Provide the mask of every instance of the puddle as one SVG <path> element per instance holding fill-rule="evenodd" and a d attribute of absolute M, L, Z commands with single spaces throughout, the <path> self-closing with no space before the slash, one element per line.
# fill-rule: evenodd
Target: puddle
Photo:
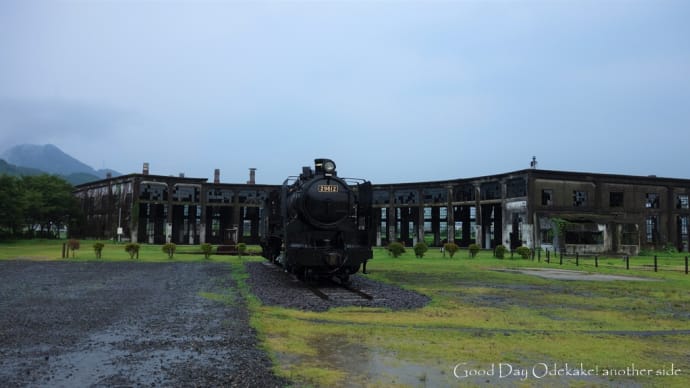
<path fill-rule="evenodd" d="M 395 354 L 381 349 L 371 349 L 362 344 L 349 342 L 346 338 L 334 337 L 321 337 L 310 341 L 310 345 L 318 351 L 315 356 L 297 356 L 293 354 L 279 354 L 279 362 L 295 370 L 307 365 L 327 370 L 336 370 L 345 374 L 345 378 L 334 385 L 347 388 L 362 387 L 452 387 L 477 386 L 508 387 L 523 386 L 542 387 L 569 386 L 576 384 L 587 386 L 614 387 L 636 387 L 642 385 L 624 377 L 612 379 L 599 374 L 583 374 L 577 371 L 577 367 L 566 364 L 540 361 L 529 365 L 514 363 L 498 362 L 482 365 L 475 362 L 457 362 L 449 360 L 447 363 L 439 362 L 435 365 L 402 359 Z M 312 381 L 315 386 L 326 386 L 326 382 Z M 569 370 L 570 375 L 564 373 Z"/>

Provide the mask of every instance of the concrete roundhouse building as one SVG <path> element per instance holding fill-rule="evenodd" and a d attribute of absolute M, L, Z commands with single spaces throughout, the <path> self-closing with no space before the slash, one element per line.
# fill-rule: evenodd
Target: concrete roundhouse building
<path fill-rule="evenodd" d="M 385 245 L 392 241 L 403 241 L 408 247 L 422 240 L 434 247 L 452 241 L 463 247 L 475 243 L 487 250 L 502 244 L 510 250 L 521 245 L 569 253 L 595 254 L 599 253 L 636 254 L 641 249 L 673 246 L 680 251 L 688 251 L 688 239 L 690 180 L 669 178 L 540 170 L 531 168 L 497 175 L 441 181 L 388 184 L 373 184 L 377 245 Z M 83 184 L 76 187 L 75 194 L 80 200 L 86 217 L 82 237 L 160 244 L 167 242 L 196 245 L 204 242 L 221 245 L 239 242 L 258 244 L 260 237 L 260 214 L 268 192 L 280 186 L 255 184 L 254 169 L 250 169 L 250 180 L 245 183 L 221 183 L 219 170 L 215 171 L 213 183 L 206 179 L 153 175 L 148 173 L 148 163 L 142 172 Z"/>

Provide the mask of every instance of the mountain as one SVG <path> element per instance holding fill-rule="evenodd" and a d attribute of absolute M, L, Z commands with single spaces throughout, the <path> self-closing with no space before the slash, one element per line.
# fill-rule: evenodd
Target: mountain
<path fill-rule="evenodd" d="M 105 178 L 110 173 L 112 177 L 122 175 L 116 171 L 107 169 L 96 170 L 64 152 L 54 145 L 50 144 L 44 145 L 23 144 L 15 146 L 5 151 L 0 157 L 6 161 L 5 165 L 0 164 L 0 172 L 5 172 L 11 175 L 37 175 L 43 172 L 62 176 L 71 183 L 75 185 Z"/>
<path fill-rule="evenodd" d="M 11 164 L 0 158 L 0 174 L 5 174 L 13 176 L 25 176 L 40 175 L 46 172 L 36 169 L 27 167 L 22 167 Z"/>

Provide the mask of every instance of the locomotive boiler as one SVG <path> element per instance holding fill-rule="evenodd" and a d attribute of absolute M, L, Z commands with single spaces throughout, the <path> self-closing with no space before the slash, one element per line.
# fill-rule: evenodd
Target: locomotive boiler
<path fill-rule="evenodd" d="M 261 227 L 263 255 L 267 259 L 280 265 L 303 280 L 325 277 L 337 277 L 342 282 L 347 282 L 351 274 L 357 273 L 362 265 L 372 258 L 372 194 L 371 183 L 361 179 L 341 178 L 337 176 L 335 163 L 329 159 L 315 159 L 314 168 L 304 167 L 300 176 L 287 178 L 281 188 L 269 193 L 263 210 Z"/>

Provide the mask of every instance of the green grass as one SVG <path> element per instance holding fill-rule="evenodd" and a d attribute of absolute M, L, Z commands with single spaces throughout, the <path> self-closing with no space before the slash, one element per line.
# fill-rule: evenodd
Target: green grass
<path fill-rule="evenodd" d="M 139 258 L 130 259 L 129 253 L 125 251 L 125 243 L 118 243 L 108 240 L 101 241 L 95 240 L 80 240 L 80 248 L 74 252 L 74 258 L 72 251 L 68 253 L 68 258 L 62 259 L 63 245 L 68 240 L 20 240 L 18 241 L 0 243 L 0 260 L 7 259 L 54 260 L 97 261 L 127 261 L 150 262 L 167 262 L 171 261 L 186 262 L 208 261 L 217 262 L 227 262 L 231 260 L 231 256 L 213 254 L 206 260 L 199 246 L 177 245 L 173 259 L 168 258 L 167 253 L 163 252 L 162 245 L 140 244 Z M 92 245 L 98 241 L 104 244 L 101 259 L 97 259 Z M 253 252 L 261 251 L 259 246 L 251 246 L 248 251 Z"/>
<path fill-rule="evenodd" d="M 684 386 L 690 370 L 690 337 L 686 334 L 668 334 L 675 330 L 690 330 L 690 277 L 680 272 L 658 272 L 605 268 L 601 272 L 658 279 L 653 282 L 616 281 L 612 282 L 562 281 L 494 270 L 544 267 L 577 270 L 595 270 L 566 261 L 563 266 L 521 259 L 496 260 L 486 251 L 471 260 L 467 251 L 460 251 L 451 259 L 431 250 L 423 259 L 416 259 L 411 249 L 399 258 L 392 258 L 383 250 L 376 250 L 375 259 L 369 263 L 370 277 L 424 293 L 433 299 L 428 306 L 420 309 L 394 312 L 383 309 L 341 308 L 320 313 L 299 311 L 253 304 L 254 323 L 266 346 L 274 355 L 277 372 L 303 383 L 324 386 L 352 383 L 364 386 L 466 385 L 468 381 L 459 381 L 451 374 L 455 364 L 466 362 L 479 368 L 500 363 L 518 365 L 527 368 L 544 363 L 578 365 L 600 369 L 597 378 L 564 380 L 557 376 L 540 380 L 549 385 L 598 386 L 640 384 L 645 385 Z M 604 376 L 607 371 L 635 366 L 658 370 L 670 367 L 671 362 L 686 373 L 680 376 Z M 347 360 L 324 356 L 324 351 L 332 347 L 334 339 Z M 511 385 L 530 384 L 528 380 L 505 380 Z M 484 385 L 484 380 L 479 379 L 468 384 Z M 369 369 L 361 370 L 361 365 L 370 365 Z"/>
<path fill-rule="evenodd" d="M 460 251 L 451 259 L 432 247 L 422 259 L 416 259 L 411 248 L 399 258 L 390 257 L 384 249 L 375 249 L 375 257 L 368 265 L 369 277 L 431 296 L 431 303 L 424 308 L 402 311 L 355 307 L 339 308 L 317 313 L 262 305 L 246 285 L 245 260 L 262 260 L 256 257 L 242 259 L 232 256 L 212 256 L 211 261 L 229 262 L 241 296 L 246 300 L 251 312 L 251 324 L 256 330 L 262 346 L 273 359 L 276 373 L 290 378 L 299 386 L 486 386 L 485 379 L 459 380 L 453 376 L 453 367 L 461 363 L 477 370 L 500 364 L 527 369 L 546 364 L 575 365 L 598 369 L 598 375 L 587 379 L 556 376 L 521 380 L 517 377 L 491 380 L 493 384 L 512 386 L 550 385 L 569 386 L 685 386 L 690 369 L 690 277 L 675 266 L 666 266 L 655 272 L 648 266 L 649 256 L 631 258 L 631 270 L 618 258 L 601 258 L 597 269 L 590 259 L 583 259 L 577 267 L 573 258 L 567 258 L 561 267 L 556 259 L 549 263 L 518 259 L 497 260 L 484 250 L 471 260 L 466 250 Z M 62 241 L 41 241 L 0 244 L 0 259 L 21 257 L 45 260 L 96 261 L 91 242 L 84 242 L 75 259 L 60 259 Z M 554 268 L 650 278 L 655 281 L 566 281 L 541 278 L 512 271 L 523 268 Z M 682 372 L 676 376 L 605 375 L 610 371 L 630 369 L 634 363 L 636 369 L 668 370 L 671 364 Z M 143 245 L 139 261 L 170 262 L 160 246 Z M 103 261 L 130 260 L 122 245 L 105 242 Z M 173 261 L 205 261 L 198 247 L 179 246 Z M 226 295 L 202 294 L 207 298 L 232 304 Z"/>

